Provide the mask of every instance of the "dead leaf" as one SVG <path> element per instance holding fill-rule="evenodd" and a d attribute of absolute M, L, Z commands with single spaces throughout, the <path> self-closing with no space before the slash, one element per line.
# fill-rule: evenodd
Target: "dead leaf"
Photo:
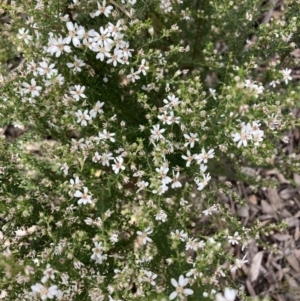
<path fill-rule="evenodd" d="M 286 180 L 284 176 L 277 170 L 269 170 L 271 171 L 266 171 L 266 173 L 264 173 L 268 176 L 276 176 L 280 183 L 291 183 L 287 180 Z"/>
<path fill-rule="evenodd" d="M 295 227 L 294 240 L 297 241 L 300 237 L 300 231 L 299 226 L 297 226 Z"/>
<path fill-rule="evenodd" d="M 277 234 L 272 235 L 272 237 L 279 241 L 285 241 L 291 238 L 291 235 L 287 234 L 275 233 Z"/>
<path fill-rule="evenodd" d="M 298 249 L 294 249 L 293 252 L 296 257 L 296 258 L 300 260 L 300 250 Z"/>
<path fill-rule="evenodd" d="M 267 272 L 264 276 L 264 277 L 268 282 L 269 284 L 276 283 L 277 280 L 276 277 L 275 273 L 272 271 Z"/>
<path fill-rule="evenodd" d="M 298 187 L 299 185 L 300 187 L 300 175 L 296 173 L 293 173 L 293 176 L 294 180 Z"/>
<path fill-rule="evenodd" d="M 248 218 L 249 216 L 249 207 L 247 204 L 244 206 L 239 206 L 237 211 L 237 215 L 241 217 Z"/>
<path fill-rule="evenodd" d="M 253 194 L 251 195 L 249 195 L 248 198 L 249 202 L 254 205 L 257 205 L 257 197 Z"/>
<path fill-rule="evenodd" d="M 275 212 L 271 205 L 267 202 L 267 201 L 263 200 L 261 201 L 261 205 L 263 213 L 269 215 L 274 216 L 275 214 Z"/>
<path fill-rule="evenodd" d="M 284 275 L 288 282 L 291 288 L 298 288 L 299 286 L 295 279 L 294 279 L 287 274 Z"/>
<path fill-rule="evenodd" d="M 299 226 L 300 224 L 300 222 L 298 218 L 290 217 L 292 218 L 286 218 L 285 217 L 284 222 L 288 224 L 288 227 L 292 227 Z"/>
<path fill-rule="evenodd" d="M 252 296 L 256 296 L 256 294 L 252 285 L 250 281 L 248 280 L 246 280 L 246 286 L 248 291 L 251 297 Z"/>
<path fill-rule="evenodd" d="M 295 256 L 293 255 L 295 254 L 290 254 L 292 255 L 286 256 L 286 259 L 292 268 L 298 272 L 300 272 L 300 269 L 299 262 Z"/>
<path fill-rule="evenodd" d="M 260 270 L 262 260 L 264 252 L 265 251 L 260 251 L 253 257 L 250 269 L 250 278 L 251 282 L 253 282 L 258 278 Z"/>
<path fill-rule="evenodd" d="M 283 202 L 279 195 L 277 191 L 277 189 L 273 189 L 275 188 L 271 189 L 268 189 L 267 191 L 268 199 L 269 199 L 271 204 L 277 209 L 281 209 L 283 206 Z"/>

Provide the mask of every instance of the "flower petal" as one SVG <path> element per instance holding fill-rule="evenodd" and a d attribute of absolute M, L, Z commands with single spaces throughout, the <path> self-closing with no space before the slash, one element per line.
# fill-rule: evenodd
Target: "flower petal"
<path fill-rule="evenodd" d="M 175 291 L 171 293 L 169 297 L 170 300 L 172 300 L 176 298 L 177 296 L 177 292 Z"/>
<path fill-rule="evenodd" d="M 195 292 L 191 289 L 185 288 L 187 289 L 183 289 L 185 290 L 183 291 L 185 295 L 191 295 Z"/>
<path fill-rule="evenodd" d="M 172 277 L 171 282 L 174 287 L 178 287 L 178 282 L 173 278 Z"/>

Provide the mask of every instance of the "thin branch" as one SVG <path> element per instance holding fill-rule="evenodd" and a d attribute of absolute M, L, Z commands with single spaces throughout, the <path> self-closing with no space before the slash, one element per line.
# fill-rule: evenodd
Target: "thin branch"
<path fill-rule="evenodd" d="M 131 18 L 131 14 L 125 9 L 119 5 L 113 0 L 110 0 L 109 2 L 118 8 L 125 14 L 130 18 Z"/>

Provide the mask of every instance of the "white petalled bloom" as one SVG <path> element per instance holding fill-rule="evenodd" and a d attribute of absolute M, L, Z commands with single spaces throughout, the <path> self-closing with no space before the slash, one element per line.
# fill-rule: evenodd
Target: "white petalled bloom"
<path fill-rule="evenodd" d="M 241 238 L 238 233 L 239 232 L 235 232 L 233 236 L 228 236 L 228 240 L 230 244 L 235 245 L 235 244 L 239 244 L 239 240 L 241 240 Z"/>
<path fill-rule="evenodd" d="M 92 161 L 96 163 L 99 161 L 100 161 L 101 157 L 99 153 L 97 152 L 95 152 L 94 157 L 93 155 Z"/>
<path fill-rule="evenodd" d="M 202 239 L 200 242 L 199 240 L 198 247 L 199 249 L 200 247 L 200 249 L 205 247 L 206 244 L 205 243 Z"/>
<path fill-rule="evenodd" d="M 292 77 L 290 75 L 292 71 L 291 69 L 287 69 L 286 67 L 286 69 L 279 71 L 282 73 L 283 79 L 287 85 L 288 81 L 292 80 Z"/>
<path fill-rule="evenodd" d="M 174 188 L 178 188 L 182 187 L 182 185 L 179 180 L 180 173 L 178 172 L 177 171 L 176 176 L 174 171 L 173 169 L 172 174 L 173 172 L 173 177 L 171 187 Z"/>
<path fill-rule="evenodd" d="M 61 52 L 65 52 L 69 53 L 72 52 L 71 47 L 65 44 L 68 44 L 66 38 L 63 39 L 61 36 L 57 39 L 53 38 L 51 38 L 51 44 L 52 44 L 48 49 L 47 51 L 51 53 L 51 55 L 54 55 L 54 53 L 56 57 L 58 57 L 63 53 Z"/>
<path fill-rule="evenodd" d="M 211 179 L 210 173 L 205 174 L 207 175 L 203 174 L 203 182 L 205 186 L 206 186 Z"/>
<path fill-rule="evenodd" d="M 73 44 L 75 47 L 79 47 L 80 45 L 80 39 L 82 39 L 84 37 L 85 31 L 83 27 L 82 26 L 78 27 L 78 26 L 75 22 L 74 24 L 71 22 L 67 22 L 66 25 L 69 31 L 68 35 L 65 39 L 65 40 L 68 45 L 71 41 L 72 39 Z"/>
<path fill-rule="evenodd" d="M 129 57 L 133 57 L 132 56 L 131 52 L 133 52 L 133 49 L 130 49 L 129 46 L 129 42 L 125 42 L 125 43 L 126 44 L 122 45 L 122 49 L 124 57 L 124 61 L 126 57 L 127 60 Z"/>
<path fill-rule="evenodd" d="M 176 290 L 170 294 L 169 298 L 170 300 L 174 300 L 177 297 L 183 298 L 193 294 L 194 293 L 192 289 L 184 288 L 188 283 L 189 281 L 189 279 L 184 277 L 183 275 L 180 275 L 178 282 L 173 278 L 171 279 L 171 283 L 175 288 Z"/>
<path fill-rule="evenodd" d="M 161 178 L 161 183 L 164 185 L 166 185 L 173 181 L 172 180 L 171 178 L 167 176 L 167 174 L 169 170 L 169 168 L 162 166 L 159 168 L 155 168 L 156 172 L 158 172 Z"/>
<path fill-rule="evenodd" d="M 27 64 L 27 70 L 28 72 L 32 72 L 34 76 L 37 76 L 38 72 L 37 74 L 37 64 L 33 61 L 29 62 Z"/>
<path fill-rule="evenodd" d="M 111 34 L 109 30 L 107 29 L 105 29 L 101 26 L 99 29 L 99 33 L 95 31 L 94 33 L 93 42 L 97 44 L 98 46 L 103 47 L 107 47 L 111 48 L 112 43 L 113 45 L 113 40 L 110 38 Z"/>
<path fill-rule="evenodd" d="M 124 159 L 120 156 L 116 157 L 114 160 L 115 164 L 112 164 L 112 168 L 115 173 L 118 174 L 120 170 L 125 170 L 125 166 L 123 164 Z"/>
<path fill-rule="evenodd" d="M 8 294 L 6 290 L 2 290 L 0 294 L 0 299 L 5 299 L 3 298 L 7 297 Z"/>
<path fill-rule="evenodd" d="M 202 211 L 202 212 L 205 216 L 212 215 L 213 210 L 214 211 L 217 211 L 218 210 L 215 204 L 206 210 Z"/>
<path fill-rule="evenodd" d="M 169 120 L 169 116 L 168 116 L 166 111 L 164 111 L 162 115 L 159 115 L 157 116 L 160 121 L 164 124 L 168 123 L 166 124 L 168 124 Z"/>
<path fill-rule="evenodd" d="M 215 299 L 217 301 L 234 301 L 236 297 L 237 293 L 236 290 L 231 289 L 229 288 L 225 288 L 224 293 L 224 295 L 223 295 L 220 293 L 216 294 Z"/>
<path fill-rule="evenodd" d="M 112 244 L 114 244 L 119 241 L 118 233 L 115 233 L 111 234 L 110 238 L 109 238 Z"/>
<path fill-rule="evenodd" d="M 21 228 L 15 231 L 16 238 L 17 237 L 23 237 L 29 234 L 27 232 L 24 228 Z"/>
<path fill-rule="evenodd" d="M 102 158 L 100 159 L 103 166 L 110 166 L 110 162 L 108 161 L 113 160 L 114 160 L 114 156 L 113 158 L 112 153 L 106 153 L 108 152 L 103 153 L 100 157 Z"/>
<path fill-rule="evenodd" d="M 91 120 L 91 118 L 88 114 L 88 110 L 85 110 L 83 113 L 81 110 L 77 110 L 79 111 L 75 112 L 75 116 L 77 117 L 77 123 L 81 123 L 81 126 L 87 126 L 87 121 Z"/>
<path fill-rule="evenodd" d="M 105 128 L 102 133 L 100 132 L 98 133 L 99 139 L 100 140 L 110 140 L 111 142 L 115 142 L 115 139 L 113 138 L 115 135 L 115 133 L 112 133 L 108 132 Z"/>
<path fill-rule="evenodd" d="M 54 69 L 55 64 L 49 64 L 48 62 L 44 61 L 39 63 L 40 67 L 37 68 L 38 73 L 42 76 L 45 75 L 48 77 L 46 78 L 51 78 L 51 76 L 57 74 L 57 69 Z"/>
<path fill-rule="evenodd" d="M 196 159 L 198 164 L 202 163 L 202 162 L 206 164 L 208 161 L 208 159 L 210 159 L 214 157 L 214 149 L 210 149 L 207 153 L 203 147 L 201 153 L 202 154 L 195 155 L 195 159 Z"/>
<path fill-rule="evenodd" d="M 43 283 L 47 282 L 48 279 L 50 279 L 54 280 L 55 278 L 55 274 L 57 271 L 52 268 L 51 268 L 50 264 L 47 264 L 46 268 L 43 273 L 44 275 L 44 276 L 41 281 Z"/>
<path fill-rule="evenodd" d="M 188 250 L 190 249 L 196 251 L 197 251 L 199 246 L 198 241 L 198 240 L 193 238 L 189 238 L 187 242 L 185 247 L 187 251 Z"/>
<path fill-rule="evenodd" d="M 55 74 L 55 75 L 48 79 L 44 79 L 43 81 L 44 81 L 46 87 L 50 86 L 51 85 L 56 85 L 54 84 L 63 85 L 64 83 L 64 77 L 60 74 Z"/>
<path fill-rule="evenodd" d="M 79 101 L 80 98 L 86 98 L 86 95 L 83 93 L 85 89 L 85 86 L 76 85 L 70 89 L 70 93 L 75 100 L 78 101 Z"/>
<path fill-rule="evenodd" d="M 87 225 L 93 225 L 94 222 L 93 219 L 89 218 L 87 218 L 84 220 Z"/>
<path fill-rule="evenodd" d="M 124 34 L 119 32 L 116 32 L 114 36 L 114 42 L 113 46 L 114 45 L 116 49 L 121 50 L 126 46 L 126 41 L 123 40 L 124 36 Z M 123 56 L 123 52 L 122 50 L 122 54 Z"/>
<path fill-rule="evenodd" d="M 123 301 L 119 299 L 120 300 L 117 300 L 113 298 L 109 295 L 108 294 L 109 300 L 110 301 Z"/>
<path fill-rule="evenodd" d="M 17 37 L 19 38 L 17 39 L 22 39 L 27 45 L 33 38 L 32 36 L 28 34 L 28 28 L 26 31 L 25 28 L 20 28 L 18 31 Z"/>
<path fill-rule="evenodd" d="M 186 241 L 186 240 L 188 237 L 187 233 L 184 232 L 184 230 L 179 231 L 178 228 L 175 232 L 171 232 L 171 235 L 172 239 L 179 239 L 183 242 Z"/>
<path fill-rule="evenodd" d="M 37 283 L 35 285 L 31 286 L 33 293 L 35 293 L 39 294 L 41 299 L 44 300 L 49 299 L 47 298 L 52 299 L 56 296 L 58 291 L 57 290 L 57 286 L 55 285 L 48 287 L 41 285 L 43 284 Z"/>
<path fill-rule="evenodd" d="M 170 125 L 174 123 L 175 123 L 179 124 L 180 122 L 181 117 L 180 119 L 180 117 L 176 117 L 175 118 L 174 113 L 175 112 L 171 111 L 169 113 L 167 124 Z"/>
<path fill-rule="evenodd" d="M 201 274 L 196 268 L 191 268 L 193 269 L 189 270 L 190 271 L 186 273 L 186 276 L 189 277 L 193 276 L 194 279 L 196 279 L 200 276 L 202 276 L 202 272 Z M 195 266 L 194 264 L 193 266 Z"/>
<path fill-rule="evenodd" d="M 112 37 L 113 37 L 121 32 L 121 30 L 123 30 L 120 20 L 119 19 L 115 25 L 110 22 L 108 22 L 108 27 L 107 27 L 109 31 L 110 32 Z"/>
<path fill-rule="evenodd" d="M 68 174 L 69 166 L 68 167 L 67 163 L 65 163 L 61 166 L 60 170 L 62 170 L 66 176 Z"/>
<path fill-rule="evenodd" d="M 152 242 L 152 239 L 147 236 L 153 232 L 153 230 L 149 227 L 148 227 L 142 232 L 143 231 L 138 231 L 136 232 L 140 237 L 141 235 L 142 241 L 144 245 L 148 243 L 146 242 Z"/>
<path fill-rule="evenodd" d="M 95 118 L 97 114 L 97 113 L 102 114 L 103 112 L 102 108 L 104 104 L 104 102 L 100 103 L 102 102 L 98 101 L 97 102 L 95 105 L 92 110 L 91 109 L 89 113 L 91 117 L 91 118 Z"/>
<path fill-rule="evenodd" d="M 144 77 L 146 75 L 146 71 L 150 69 L 149 68 L 146 64 L 147 63 L 145 59 L 142 59 L 141 64 L 139 67 L 138 72 L 139 73 L 143 73 Z"/>
<path fill-rule="evenodd" d="M 154 273 L 150 271 L 145 270 L 143 271 L 147 277 L 146 280 L 147 281 L 152 285 L 155 286 L 156 284 L 156 282 L 154 281 L 157 277 L 157 274 Z"/>
<path fill-rule="evenodd" d="M 258 97 L 258 95 L 263 93 L 264 89 L 265 88 L 261 85 L 256 84 L 256 82 L 255 81 L 251 82 L 250 80 L 245 80 L 244 86 L 250 90 L 250 91 L 254 93 L 256 98 Z"/>
<path fill-rule="evenodd" d="M 186 148 L 189 144 L 191 148 L 193 148 L 196 141 L 199 141 L 199 138 L 197 138 L 198 134 L 189 133 L 191 134 L 187 135 L 189 134 L 184 134 L 185 139 L 189 140 L 184 144 L 184 145 Z"/>
<path fill-rule="evenodd" d="M 171 1 L 169 0 L 161 0 L 160 6 L 161 10 L 165 13 L 167 13 L 171 12 L 173 8 L 172 7 Z"/>
<path fill-rule="evenodd" d="M 252 138 L 252 132 L 251 125 L 248 123 L 247 125 L 243 124 L 242 127 L 241 132 L 239 133 L 233 133 L 232 136 L 234 142 L 238 142 L 237 146 L 238 148 L 242 146 L 242 144 L 245 148 L 248 144 L 248 140 L 251 140 Z"/>
<path fill-rule="evenodd" d="M 159 186 L 157 190 L 156 189 L 152 190 L 152 193 L 160 195 L 164 194 L 168 189 L 168 188 L 169 187 L 164 184 L 163 184 Z"/>
<path fill-rule="evenodd" d="M 111 48 L 107 46 L 100 46 L 96 45 L 92 47 L 91 50 L 95 52 L 98 52 L 96 56 L 97 59 L 100 59 L 100 61 L 104 61 L 105 57 L 111 58 L 109 57 L 111 57 L 110 50 L 111 52 Z"/>
<path fill-rule="evenodd" d="M 181 104 L 181 101 L 173 95 L 170 95 L 167 97 L 168 99 L 169 100 L 165 99 L 163 101 L 165 104 L 165 106 L 163 107 L 170 108 L 177 106 L 180 102 Z"/>
<path fill-rule="evenodd" d="M 185 155 L 187 156 L 183 155 L 181 157 L 188 162 L 186 162 L 186 167 L 189 167 L 191 163 L 194 158 L 194 155 L 191 155 L 191 153 L 188 149 L 187 151 L 187 155 Z"/>
<path fill-rule="evenodd" d="M 247 259 L 246 261 L 246 256 L 248 255 L 246 255 L 241 259 L 236 259 L 235 262 L 235 266 L 234 264 L 231 268 L 231 272 L 233 272 L 238 269 L 241 268 L 242 268 L 243 264 L 247 263 L 248 261 Z"/>
<path fill-rule="evenodd" d="M 145 189 L 149 184 L 149 182 L 141 181 L 139 182 L 137 182 L 136 185 L 139 189 L 138 189 L 136 193 L 138 193 L 140 191 Z"/>
<path fill-rule="evenodd" d="M 96 242 L 93 244 L 96 246 L 92 249 L 93 253 L 91 256 L 91 259 L 96 261 L 97 263 L 102 264 L 103 261 L 107 259 L 107 255 L 102 253 L 103 251 L 102 243 L 100 242 Z"/>
<path fill-rule="evenodd" d="M 204 175 L 204 173 L 207 169 L 207 165 L 201 164 L 200 163 L 199 170 L 202 175 L 203 173 Z"/>
<path fill-rule="evenodd" d="M 256 121 L 253 121 L 252 124 L 252 141 L 253 141 L 255 146 L 257 146 L 263 141 L 264 131 L 263 131 L 259 129 L 260 125 L 260 122 Z"/>
<path fill-rule="evenodd" d="M 153 125 L 153 129 L 151 131 L 151 135 L 152 133 L 151 137 L 155 140 L 157 140 L 164 139 L 163 135 L 161 134 L 165 132 L 165 129 L 160 129 L 160 125 L 158 123 L 157 125 Z"/>
<path fill-rule="evenodd" d="M 167 218 L 167 215 L 164 210 L 161 210 L 156 214 L 155 219 L 158 220 L 162 220 L 160 221 L 165 222 Z"/>
<path fill-rule="evenodd" d="M 110 53 L 109 58 L 107 61 L 108 64 L 111 64 L 112 63 L 115 68 L 117 65 L 117 63 L 124 64 L 123 56 L 123 52 L 117 48 L 114 49 L 114 53 L 112 56 Z"/>
<path fill-rule="evenodd" d="M 99 16 L 100 14 L 104 14 L 107 18 L 110 15 L 112 10 L 113 10 L 113 6 L 110 5 L 106 6 L 106 0 L 104 0 L 101 6 L 99 2 L 97 2 L 98 10 L 92 14 L 94 15 L 92 16 Z"/>
<path fill-rule="evenodd" d="M 211 88 L 209 88 L 209 91 L 213 98 L 216 100 L 216 90 Z"/>
<path fill-rule="evenodd" d="M 74 62 L 70 63 L 71 62 L 67 63 L 68 68 L 72 69 L 72 70 L 74 73 L 81 72 L 81 67 L 84 67 L 86 65 L 83 60 L 77 58 L 76 54 L 74 57 Z"/>
<path fill-rule="evenodd" d="M 128 76 L 127 74 L 127 78 L 132 79 L 130 80 L 134 83 L 137 79 L 140 79 L 140 76 L 137 74 L 140 72 L 135 72 L 133 68 L 131 68 L 131 72 Z"/>
<path fill-rule="evenodd" d="M 31 93 L 31 97 L 35 97 L 40 95 L 40 90 L 41 92 L 42 87 L 38 86 L 34 78 L 32 78 L 31 81 L 31 83 L 29 84 L 25 82 L 22 83 L 22 85 L 24 88 L 23 93 L 28 94 L 26 93 Z"/>
<path fill-rule="evenodd" d="M 83 187 L 83 194 L 82 192 L 78 190 L 74 193 L 74 197 L 75 197 L 79 198 L 78 203 L 79 204 L 85 204 L 83 205 L 90 203 L 88 204 L 92 204 L 92 200 L 90 195 L 88 193 L 88 189 L 87 187 Z"/>

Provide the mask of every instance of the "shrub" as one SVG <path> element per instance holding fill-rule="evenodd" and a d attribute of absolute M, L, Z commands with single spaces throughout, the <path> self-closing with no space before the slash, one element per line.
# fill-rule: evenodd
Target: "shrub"
<path fill-rule="evenodd" d="M 139 300 L 234 300 L 237 293 L 243 298 L 243 292 L 229 277 L 247 262 L 246 251 L 248 244 L 262 233 L 280 229 L 281 225 L 270 225 L 263 230 L 258 223 L 247 229 L 230 211 L 227 204 L 218 200 L 220 194 L 232 197 L 243 207 L 244 202 L 232 188 L 232 184 L 241 181 L 247 182 L 253 191 L 270 184 L 255 174 L 248 174 L 247 167 L 273 168 L 276 164 L 288 173 L 296 160 L 279 154 L 279 141 L 287 143 L 286 131 L 298 123 L 289 112 L 298 102 L 296 82 L 291 82 L 291 67 L 296 63 L 291 54 L 297 45 L 299 7 L 295 1 L 290 3 L 279 19 L 268 19 L 270 7 L 256 0 L 246 1 L 115 0 L 85 1 L 74 0 L 22 1 L 2 2 L 1 7 L 6 20 L 1 32 L 7 49 L 1 55 L 1 126 L 12 124 L 22 129 L 23 135 L 12 141 L 3 138 L 0 143 L 1 219 L 1 297 L 7 300 Z M 240 259 L 230 252 L 231 244 L 242 246 Z M 15 58 L 17 52 L 21 62 L 14 63 L 7 69 L 7 60 Z M 282 159 L 278 162 L 274 159 L 276 153 Z M 39 147 L 33 152 L 33 143 Z"/>

